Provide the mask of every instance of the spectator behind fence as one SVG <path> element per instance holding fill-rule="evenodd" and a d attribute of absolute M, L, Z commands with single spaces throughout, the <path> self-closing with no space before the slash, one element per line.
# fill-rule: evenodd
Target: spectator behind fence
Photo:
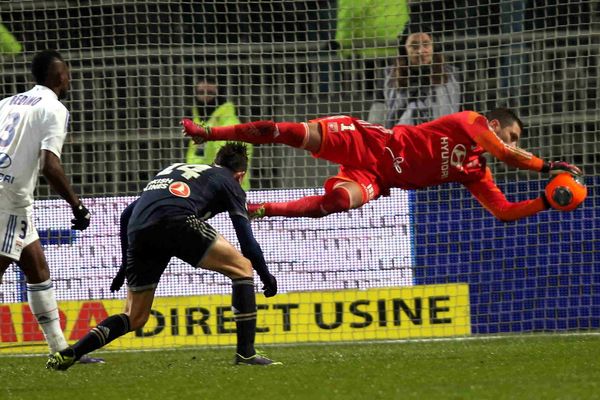
<path fill-rule="evenodd" d="M 362 58 L 368 58 L 386 56 L 391 56 L 394 49 L 393 43 L 395 32 L 402 32 L 409 19 L 408 0 L 367 0 L 363 1 L 349 0 L 338 0 L 337 15 L 337 25 L 335 38 L 341 48 L 341 55 L 345 58 L 356 56 Z M 391 42 L 391 46 L 385 45 Z"/>
<path fill-rule="evenodd" d="M 204 122 L 207 126 L 216 127 L 240 124 L 237 114 L 235 104 L 227 99 L 222 89 L 214 78 L 202 78 L 197 81 L 195 87 L 194 104 L 191 110 L 194 122 L 199 123 Z M 222 141 L 205 143 L 201 145 L 196 145 L 190 140 L 186 156 L 186 163 L 191 164 L 210 164 L 215 158 L 218 151 L 226 142 Z M 242 188 L 246 191 L 250 189 L 250 166 L 248 166 L 248 170 L 242 182 Z M 252 145 L 248 145 L 247 150 L 250 164 L 253 151 Z"/>
<path fill-rule="evenodd" d="M 21 53 L 22 49 L 22 45 L 15 37 L 6 27 L 4 24 L 0 23 L 0 53 L 3 54 L 13 54 L 13 55 Z"/>
<path fill-rule="evenodd" d="M 14 56 L 19 54 L 22 52 L 23 46 L 22 45 L 11 32 L 4 24 L 0 23 L 0 59 L 2 59 L 6 56 L 10 55 Z M 0 90 L 2 90 L 2 93 L 7 94 L 13 92 L 13 86 L 9 77 L 10 75 L 6 74 L 4 78 L 0 81 L 1 83 Z"/>
<path fill-rule="evenodd" d="M 376 59 L 380 58 L 393 57 L 395 53 L 395 36 L 397 32 L 402 32 L 409 20 L 409 9 L 407 0 L 337 0 L 337 22 L 335 39 L 340 48 L 341 59 L 353 59 L 356 69 L 356 61 L 361 60 L 366 93 L 369 97 L 374 88 L 375 72 L 377 68 Z"/>
<path fill-rule="evenodd" d="M 399 48 L 399 55 L 393 64 L 386 69 L 382 93 L 372 106 L 368 118 L 369 122 L 383 124 L 387 129 L 397 125 L 415 125 L 433 120 L 442 116 L 458 112 L 461 106 L 461 89 L 458 75 L 454 67 L 445 63 L 443 54 L 435 48 L 430 34 L 423 32 L 411 33 L 405 40 L 400 39 Z"/>

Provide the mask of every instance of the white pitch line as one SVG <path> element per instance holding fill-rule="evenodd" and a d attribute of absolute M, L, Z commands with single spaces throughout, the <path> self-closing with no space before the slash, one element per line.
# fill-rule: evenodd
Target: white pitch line
<path fill-rule="evenodd" d="M 367 345 L 371 344 L 394 343 L 437 342 L 466 341 L 516 339 L 524 339 L 545 337 L 549 338 L 560 337 L 573 337 L 600 336 L 600 331 L 592 332 L 569 332 L 537 333 L 493 335 L 454 337 L 430 338 L 397 339 L 381 340 L 347 341 L 323 342 L 284 343 L 264 344 L 257 343 L 257 347 L 288 347 L 323 346 L 344 345 L 353 344 L 357 345 L 362 344 Z M 194 346 L 170 347 L 150 349 L 119 349 L 109 350 L 107 349 L 94 352 L 94 354 L 109 354 L 118 352 L 123 353 L 134 353 L 153 352 L 169 350 L 170 351 L 183 351 L 209 349 L 233 348 L 233 345 L 198 345 Z M 47 355 L 46 353 L 6 354 L 0 353 L 0 358 L 18 358 L 35 357 Z"/>

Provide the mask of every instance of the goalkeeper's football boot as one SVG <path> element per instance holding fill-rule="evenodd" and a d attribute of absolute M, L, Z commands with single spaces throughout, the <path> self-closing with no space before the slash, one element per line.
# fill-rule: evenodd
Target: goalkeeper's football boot
<path fill-rule="evenodd" d="M 248 214 L 250 219 L 255 219 L 264 217 L 266 213 L 265 205 L 263 204 L 248 204 Z"/>
<path fill-rule="evenodd" d="M 75 363 L 75 357 L 63 354 L 61 352 L 57 352 L 49 356 L 46 364 L 46 368 L 56 370 L 66 370 L 70 367 Z"/>
<path fill-rule="evenodd" d="M 237 352 L 234 361 L 234 365 L 257 365 L 261 366 L 276 365 L 281 365 L 284 363 L 274 361 L 268 358 L 263 354 L 257 353 L 252 356 L 247 357 L 241 356 Z"/>
<path fill-rule="evenodd" d="M 182 131 L 185 136 L 191 137 L 196 144 L 201 144 L 207 141 L 210 135 L 210 128 L 206 123 L 201 121 L 198 125 L 189 119 L 181 119 L 181 125 L 183 126 Z"/>

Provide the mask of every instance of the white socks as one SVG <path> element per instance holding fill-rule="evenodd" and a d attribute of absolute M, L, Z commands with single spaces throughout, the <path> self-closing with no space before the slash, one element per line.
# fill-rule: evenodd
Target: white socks
<path fill-rule="evenodd" d="M 50 349 L 51 354 L 69 347 L 60 326 L 59 313 L 51 278 L 46 281 L 35 284 L 27 284 L 27 292 L 30 309 L 37 320 L 43 332 Z"/>

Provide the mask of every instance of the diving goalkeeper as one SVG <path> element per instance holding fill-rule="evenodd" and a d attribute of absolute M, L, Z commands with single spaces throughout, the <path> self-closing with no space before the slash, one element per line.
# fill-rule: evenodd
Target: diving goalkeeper
<path fill-rule="evenodd" d="M 339 173 L 325 181 L 325 195 L 303 197 L 292 201 L 249 204 L 249 214 L 254 218 L 266 216 L 319 217 L 356 208 L 376 198 L 389 195 L 390 188 L 419 189 L 450 182 L 458 182 L 464 185 L 481 204 L 497 218 L 503 221 L 518 220 L 551 208 L 543 192 L 539 198 L 510 203 L 496 185 L 483 154 L 487 152 L 496 158 L 513 167 L 554 174 L 562 172 L 581 175 L 581 169 L 564 161 L 547 162 L 517 147 L 524 125 L 514 112 L 505 108 L 497 108 L 484 116 L 471 110 L 444 116 L 433 121 L 415 126 L 397 125 L 389 129 L 348 116 L 332 116 L 299 123 L 260 121 L 223 127 L 207 128 L 186 119 L 182 120 L 183 132 L 199 143 L 212 140 L 236 140 L 255 144 L 280 143 L 310 151 L 314 157 L 340 164 Z"/>

